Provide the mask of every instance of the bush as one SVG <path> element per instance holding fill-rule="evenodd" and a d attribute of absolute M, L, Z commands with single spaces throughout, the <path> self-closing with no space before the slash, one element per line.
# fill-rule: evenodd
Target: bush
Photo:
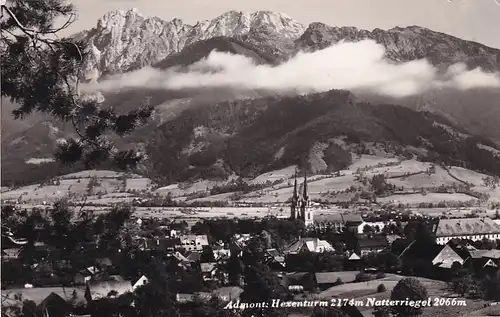
<path fill-rule="evenodd" d="M 344 283 L 340 277 L 334 282 L 334 286 L 340 285 L 344 284 Z"/>
<path fill-rule="evenodd" d="M 386 277 L 386 274 L 382 272 L 379 272 L 378 274 L 377 272 L 376 279 L 382 279 Z"/>
<path fill-rule="evenodd" d="M 385 292 L 387 290 L 384 284 L 379 284 L 377 288 L 377 292 L 380 293 Z"/>
<path fill-rule="evenodd" d="M 372 278 L 369 274 L 362 272 L 361 272 L 356 275 L 355 280 L 357 282 L 364 282 L 372 280 Z"/>

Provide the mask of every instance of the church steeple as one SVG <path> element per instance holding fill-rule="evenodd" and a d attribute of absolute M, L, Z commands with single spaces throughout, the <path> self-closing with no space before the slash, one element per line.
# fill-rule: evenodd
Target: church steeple
<path fill-rule="evenodd" d="M 307 176 L 308 175 L 304 174 L 304 181 L 302 190 L 300 212 L 300 217 L 304 222 L 306 226 L 307 227 L 308 227 L 314 224 L 314 218 L 313 211 L 310 207 L 310 203 L 309 199 L 310 199 L 308 192 Z"/>
<path fill-rule="evenodd" d="M 303 220 L 306 226 L 310 226 L 314 224 L 314 219 L 313 211 L 310 207 L 310 205 L 307 182 L 307 176 L 308 175 L 304 174 L 304 181 L 301 188 L 298 188 L 297 177 L 297 171 L 294 177 L 294 182 L 293 195 L 291 201 L 291 219 L 298 219 Z M 299 191 L 301 192 L 299 196 Z"/>
<path fill-rule="evenodd" d="M 304 176 L 304 181 L 303 188 L 302 199 L 307 202 L 309 199 L 307 187 L 307 177 L 305 173 Z"/>
<path fill-rule="evenodd" d="M 298 191 L 297 178 L 297 172 L 295 172 L 294 179 L 294 186 L 292 199 L 291 204 L 291 217 L 292 219 L 296 219 L 297 217 L 297 209 L 299 201 Z"/>

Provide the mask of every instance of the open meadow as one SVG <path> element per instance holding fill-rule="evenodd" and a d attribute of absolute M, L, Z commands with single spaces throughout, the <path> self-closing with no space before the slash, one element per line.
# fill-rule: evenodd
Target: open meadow
<path fill-rule="evenodd" d="M 255 203 L 280 206 L 272 210 L 267 208 L 256 208 L 248 209 L 233 207 L 220 209 L 212 208 L 193 209 L 195 213 L 188 215 L 185 210 L 168 208 L 137 208 L 137 217 L 196 217 L 200 218 L 221 217 L 264 217 L 270 215 L 284 217 L 288 215 L 286 204 L 293 192 L 293 177 L 296 167 L 292 166 L 287 168 L 265 173 L 254 178 L 243 180 L 257 189 L 244 192 L 238 192 L 233 190 L 223 191 L 224 186 L 228 186 L 238 178 L 234 175 L 225 181 L 202 180 L 159 187 L 151 180 L 140 175 L 102 170 L 90 170 L 61 176 L 46 183 L 10 189 L 3 188 L 2 200 L 7 203 L 17 203 L 21 206 L 32 207 L 38 205 L 50 204 L 58 199 L 66 198 L 96 210 L 104 210 L 115 204 L 126 203 L 158 196 L 169 196 L 176 200 L 188 203 L 203 202 Z M 395 185 L 396 191 L 390 195 L 377 197 L 377 203 L 384 205 L 402 205 L 418 213 L 430 215 L 446 215 L 463 216 L 479 206 L 491 214 L 495 212 L 489 208 L 491 203 L 500 201 L 500 187 L 485 183 L 488 176 L 459 167 L 442 167 L 414 160 L 403 160 L 392 157 L 381 157 L 369 155 L 356 155 L 350 167 L 333 174 L 315 175 L 308 178 L 308 192 L 312 200 L 333 204 L 356 199 L 361 204 L 366 202 L 358 197 L 360 192 L 370 190 L 370 179 L 376 175 L 384 175 L 388 184 Z M 457 188 L 462 188 L 465 183 L 470 187 L 469 192 L 457 192 Z M 476 197 L 483 193 L 487 199 L 481 201 Z M 211 192 L 217 186 L 219 193 Z M 333 208 L 328 211 L 318 211 L 336 213 Z M 452 207 L 462 203 L 462 208 Z M 422 208 L 422 204 L 433 206 Z M 299 185 L 304 180 L 300 176 Z"/>
<path fill-rule="evenodd" d="M 401 279 L 405 278 L 405 276 L 390 274 L 386 274 L 386 277 L 365 282 L 347 283 L 332 287 L 318 294 L 312 295 L 313 299 L 323 299 L 327 300 L 334 298 L 361 300 L 365 302 L 367 298 L 386 299 L 390 298 L 392 290 Z M 430 307 L 424 308 L 422 317 L 445 317 L 454 316 L 458 317 L 475 316 L 480 316 L 481 312 L 495 311 L 494 306 L 487 308 L 483 308 L 487 302 L 482 300 L 472 300 L 460 298 L 455 294 L 450 293 L 445 282 L 416 277 L 426 288 L 430 298 L 450 298 L 459 301 L 466 301 L 465 305 Z M 373 307 L 358 307 L 364 316 L 372 316 Z M 377 288 L 382 283 L 386 289 L 384 292 L 377 292 Z"/>

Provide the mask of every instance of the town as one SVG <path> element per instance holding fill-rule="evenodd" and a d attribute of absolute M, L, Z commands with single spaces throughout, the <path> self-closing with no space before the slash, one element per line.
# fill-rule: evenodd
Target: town
<path fill-rule="evenodd" d="M 496 1 L 474 1 L 474 10 L 464 10 L 466 1 L 394 1 L 390 0 L 326 1 L 257 1 L 1 0 L 0 4 L 1 138 L 1 317 L 463 317 L 500 316 L 500 47 Z"/>
<path fill-rule="evenodd" d="M 76 212 L 62 201 L 44 209 L 20 210 L 15 206 L 2 206 L 2 310 L 15 312 L 30 309 L 51 317 L 92 316 L 111 309 L 113 316 L 134 312 L 136 317 L 153 310 L 162 312 L 174 308 L 186 314 L 196 305 L 210 314 L 233 314 L 237 316 L 245 311 L 264 310 L 269 317 L 274 309 L 278 315 L 307 316 L 324 313 L 346 316 L 389 316 L 392 307 L 381 305 L 357 305 L 403 299 L 398 297 L 398 289 L 406 287 L 419 296 L 411 300 L 426 301 L 433 297 L 441 299 L 443 305 L 413 308 L 425 316 L 431 316 L 438 311 L 447 315 L 462 309 L 475 310 L 492 309 L 500 294 L 497 274 L 500 263 L 500 220 L 486 217 L 434 218 L 389 212 L 381 213 L 315 215 L 317 209 L 309 198 L 307 177 L 301 182 L 295 177 L 288 218 L 269 216 L 259 219 L 216 218 L 202 219 L 190 224 L 182 219 L 137 218 L 130 206 L 115 207 L 108 213 Z M 301 301 L 339 303 L 330 307 L 288 305 L 292 301 Z M 241 301 L 249 304 L 247 309 L 229 309 L 230 302 Z"/>

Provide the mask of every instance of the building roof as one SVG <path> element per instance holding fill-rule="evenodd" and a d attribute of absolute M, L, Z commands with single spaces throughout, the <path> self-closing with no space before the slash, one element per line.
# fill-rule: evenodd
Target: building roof
<path fill-rule="evenodd" d="M 227 260 L 229 259 L 231 254 L 230 250 L 226 249 L 220 249 L 218 250 L 214 250 L 213 252 L 214 256 L 217 261 L 222 261 Z"/>
<path fill-rule="evenodd" d="M 432 261 L 432 264 L 443 268 L 451 268 L 454 263 L 457 262 L 461 264 L 465 263 L 464 262 L 464 259 L 448 245 L 445 245 L 443 248 L 436 256 Z"/>
<path fill-rule="evenodd" d="M 149 281 L 149 279 L 144 275 L 143 275 L 134 283 L 133 284 L 132 289 L 134 290 L 141 286 L 142 286 L 148 283 Z"/>
<path fill-rule="evenodd" d="M 302 238 L 297 241 L 293 243 L 288 247 L 286 248 L 285 253 L 297 253 L 301 251 L 317 252 L 321 247 L 325 251 L 334 251 L 333 247 L 327 241 L 316 238 Z"/>
<path fill-rule="evenodd" d="M 301 285 L 306 278 L 311 273 L 305 272 L 296 272 L 292 273 L 289 273 L 283 276 L 282 279 L 282 285 L 288 287 L 286 286 L 293 285 Z"/>
<path fill-rule="evenodd" d="M 174 248 L 176 246 L 181 244 L 180 239 L 176 238 L 154 238 L 152 239 L 148 239 L 143 241 L 141 246 L 146 250 L 166 250 L 170 248 Z"/>
<path fill-rule="evenodd" d="M 216 268 L 217 264 L 218 263 L 212 262 L 208 263 L 202 263 L 200 264 L 201 270 L 204 273 L 209 273 L 213 271 Z"/>
<path fill-rule="evenodd" d="M 87 284 L 89 294 L 92 300 L 95 300 L 111 296 L 116 291 L 115 295 L 118 296 L 132 291 L 133 287 L 131 281 L 125 281 L 110 280 L 106 281 L 93 281 Z"/>
<path fill-rule="evenodd" d="M 179 251 L 175 252 L 171 255 L 175 258 L 176 258 L 179 262 L 184 263 L 194 262 L 190 260 L 179 252 L 177 252 Z"/>
<path fill-rule="evenodd" d="M 364 221 L 360 215 L 346 214 L 341 214 L 337 212 L 333 213 L 321 213 L 321 211 L 316 211 L 320 213 L 319 214 L 315 214 L 314 217 L 315 222 L 322 223 L 326 223 L 328 222 L 341 224 L 345 224 L 349 223 L 350 224 L 360 224 Z"/>
<path fill-rule="evenodd" d="M 441 251 L 443 248 L 443 246 L 435 244 L 422 243 L 418 243 L 414 241 L 399 255 L 399 257 L 409 259 L 416 259 L 432 261 Z"/>
<path fill-rule="evenodd" d="M 402 238 L 401 236 L 397 235 L 388 235 L 385 237 L 388 243 L 391 244 L 395 241 Z"/>
<path fill-rule="evenodd" d="M 388 242 L 386 238 L 383 236 L 372 236 L 374 237 L 367 238 L 363 238 L 359 239 L 359 245 L 361 249 L 376 248 L 384 248 L 388 246 Z"/>
<path fill-rule="evenodd" d="M 357 254 L 353 252 L 349 257 L 348 260 L 359 260 L 361 259 Z"/>
<path fill-rule="evenodd" d="M 197 245 L 200 245 L 205 246 L 209 245 L 207 235 L 184 235 L 180 236 L 181 245 L 182 244 L 189 242 L 193 242 Z"/>
<path fill-rule="evenodd" d="M 497 268 L 498 266 L 492 259 L 486 258 L 477 258 L 479 259 L 474 259 L 473 264 L 476 268 L 483 268 L 490 267 Z"/>
<path fill-rule="evenodd" d="M 470 218 L 448 219 L 440 219 L 439 222 L 435 225 L 434 232 L 437 237 L 447 237 L 469 235 L 494 234 L 500 234 L 500 225 L 496 223 L 491 219 L 486 217 L 487 218 Z"/>
<path fill-rule="evenodd" d="M 468 246 L 457 245 L 455 246 L 448 244 L 462 259 L 466 260 L 471 257 L 471 253 L 470 255 L 471 249 L 468 248 Z"/>
<path fill-rule="evenodd" d="M 37 309 L 43 311 L 46 309 L 50 311 L 51 309 L 64 310 L 69 311 L 71 306 L 68 302 L 59 295 L 56 293 L 52 292 L 38 305 Z"/>
<path fill-rule="evenodd" d="M 8 248 L 2 250 L 2 256 L 4 256 L 7 258 L 15 258 L 19 257 L 19 256 L 21 252 L 21 248 Z"/>
<path fill-rule="evenodd" d="M 281 255 L 278 250 L 273 248 L 274 249 L 267 249 L 266 252 L 268 254 L 271 256 L 276 257 Z"/>
<path fill-rule="evenodd" d="M 199 261 L 201 257 L 201 253 L 197 252 L 188 252 L 186 257 L 189 261 L 193 261 L 194 262 Z"/>
<path fill-rule="evenodd" d="M 342 221 L 347 224 L 350 223 L 356 224 L 358 223 L 362 223 L 363 221 L 362 217 L 359 215 L 355 215 L 349 214 L 347 215 L 341 215 L 342 217 Z"/>
<path fill-rule="evenodd" d="M 496 259 L 500 259 L 500 250 L 494 249 L 490 250 L 474 250 L 470 251 L 470 253 L 471 257 L 476 259 L 479 258 L 485 258 Z"/>

